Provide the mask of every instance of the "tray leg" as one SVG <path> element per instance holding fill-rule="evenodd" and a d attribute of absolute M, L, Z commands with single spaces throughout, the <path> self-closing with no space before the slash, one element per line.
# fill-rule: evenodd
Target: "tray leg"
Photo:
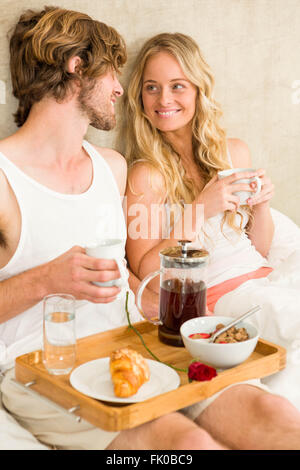
<path fill-rule="evenodd" d="M 81 417 L 77 415 L 74 414 L 75 412 L 80 410 L 80 405 L 78 405 L 74 406 L 69 409 L 66 409 L 58 405 L 52 401 L 41 395 L 37 392 L 29 388 L 31 387 L 31 386 L 36 384 L 36 381 L 34 380 L 25 384 L 23 384 L 19 382 L 14 379 L 10 379 L 10 381 L 14 383 L 16 386 L 29 393 L 36 397 L 36 398 L 41 400 L 45 402 L 50 406 L 54 408 L 58 411 L 63 413 L 70 417 L 74 418 L 78 423 L 81 422 Z"/>

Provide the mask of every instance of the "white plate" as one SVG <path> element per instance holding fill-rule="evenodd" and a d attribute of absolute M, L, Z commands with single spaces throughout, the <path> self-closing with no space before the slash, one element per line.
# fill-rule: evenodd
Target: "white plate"
<path fill-rule="evenodd" d="M 133 403 L 140 402 L 172 390 L 178 388 L 180 382 L 180 378 L 175 370 L 163 364 L 153 360 L 146 359 L 150 370 L 150 377 L 149 381 L 143 384 L 135 395 L 125 398 L 115 397 L 113 386 L 109 369 L 109 357 L 105 357 L 85 363 L 73 370 L 70 376 L 70 382 L 73 387 L 80 392 L 95 399 L 112 402 L 123 403 Z"/>

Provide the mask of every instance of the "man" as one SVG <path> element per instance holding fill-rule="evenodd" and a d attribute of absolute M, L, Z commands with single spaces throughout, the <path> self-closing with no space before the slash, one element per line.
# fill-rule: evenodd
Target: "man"
<path fill-rule="evenodd" d="M 110 433 L 94 427 L 86 422 L 76 423 L 50 406 L 15 387 L 10 378 L 14 375 L 13 360 L 17 355 L 36 348 L 41 339 L 41 299 L 49 293 L 62 292 L 74 295 L 78 301 L 77 328 L 82 336 L 125 324 L 123 299 L 116 298 L 119 292 L 117 287 L 97 287 L 93 282 L 116 279 L 120 275 L 114 261 L 97 259 L 87 256 L 84 249 L 94 234 L 125 239 L 126 233 L 121 203 L 126 181 L 126 165 L 122 156 L 109 149 L 99 149 L 83 141 L 88 125 L 107 130 L 115 126 L 114 103 L 123 91 L 116 74 L 126 60 L 125 45 L 115 30 L 83 14 L 57 8 L 47 8 L 40 12 L 27 11 L 18 22 L 10 42 L 12 84 L 19 106 L 15 116 L 19 131 L 0 142 L 0 331 L 3 364 L 6 370 L 1 387 L 4 406 L 23 426 L 48 446 L 70 449 L 212 449 L 239 448 L 300 448 L 300 415 L 286 400 L 251 386 L 237 385 L 205 402 L 120 433 Z M 133 321 L 139 318 L 132 301 Z M 131 285 L 135 287 L 139 281 L 131 276 Z"/>
<path fill-rule="evenodd" d="M 125 299 L 117 297 L 120 291 L 118 287 L 98 287 L 93 283 L 117 279 L 120 275 L 115 261 L 93 258 L 86 255 L 84 247 L 97 238 L 110 237 L 126 239 L 126 229 L 121 202 L 126 185 L 127 167 L 124 157 L 110 149 L 97 149 L 83 140 L 89 124 L 99 129 L 110 130 L 115 126 L 115 102 L 124 93 L 116 75 L 127 59 L 124 41 L 115 30 L 80 13 L 54 8 L 46 8 L 40 12 L 27 11 L 20 18 L 10 39 L 12 85 L 14 94 L 20 102 L 15 117 L 19 130 L 0 142 L 0 364 L 4 370 L 12 366 L 16 356 L 41 346 L 42 318 L 41 300 L 48 294 L 59 292 L 72 294 L 77 300 L 77 329 L 79 337 L 119 326 L 127 322 L 124 309 Z M 142 319 L 135 308 L 131 291 L 132 321 Z M 8 380 L 8 373 L 3 383 L 4 400 L 8 408 L 12 392 L 5 398 L 5 384 Z M 139 281 L 131 275 L 130 284 L 136 286 Z"/>

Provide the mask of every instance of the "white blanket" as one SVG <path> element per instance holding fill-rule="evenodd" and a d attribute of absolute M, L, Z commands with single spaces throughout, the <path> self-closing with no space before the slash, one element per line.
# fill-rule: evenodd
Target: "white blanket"
<path fill-rule="evenodd" d="M 249 280 L 233 291 L 223 296 L 217 303 L 214 310 L 214 314 L 235 317 L 240 315 L 256 305 L 262 305 L 262 310 L 247 320 L 257 327 L 262 338 L 283 346 L 287 349 L 287 364 L 285 369 L 262 380 L 270 387 L 272 392 L 280 394 L 286 397 L 300 410 L 300 229 L 289 219 L 276 211 L 272 210 L 276 229 L 272 246 L 268 258 L 274 270 L 267 278 Z"/>

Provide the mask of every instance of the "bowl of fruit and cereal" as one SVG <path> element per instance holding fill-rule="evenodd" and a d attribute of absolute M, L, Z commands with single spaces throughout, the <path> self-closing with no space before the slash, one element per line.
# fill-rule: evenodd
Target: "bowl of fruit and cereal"
<path fill-rule="evenodd" d="M 182 324 L 180 331 L 184 345 L 194 359 L 217 368 L 224 369 L 234 367 L 243 362 L 251 355 L 255 348 L 259 337 L 257 329 L 250 323 L 243 321 L 216 337 L 215 342 L 209 342 L 210 337 L 218 330 L 232 322 L 232 318 L 221 316 L 205 316 L 191 319 Z"/>

